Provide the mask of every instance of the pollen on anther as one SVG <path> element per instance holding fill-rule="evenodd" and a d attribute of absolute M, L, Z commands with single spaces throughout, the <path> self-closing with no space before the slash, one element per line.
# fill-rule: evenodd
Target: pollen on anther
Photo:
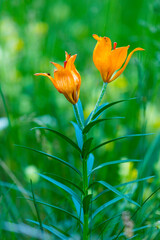
<path fill-rule="evenodd" d="M 113 48 L 115 51 L 117 44 L 117 42 L 114 42 L 113 44 Z"/>

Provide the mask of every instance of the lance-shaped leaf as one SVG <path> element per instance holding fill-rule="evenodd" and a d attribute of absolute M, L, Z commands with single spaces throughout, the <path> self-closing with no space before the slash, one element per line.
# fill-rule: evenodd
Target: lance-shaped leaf
<path fill-rule="evenodd" d="M 90 153 L 87 160 L 87 169 L 88 181 L 88 185 L 90 180 L 90 175 L 92 171 L 94 163 L 94 155 L 91 153 Z"/>
<path fill-rule="evenodd" d="M 57 229 L 57 227 L 45 225 L 46 224 L 42 224 L 43 228 L 47 230 L 56 236 L 63 240 L 68 240 L 71 238 L 63 233 L 62 232 L 62 231 Z M 38 225 L 40 224 L 36 221 L 28 219 L 26 219 L 27 221 L 33 223 L 37 225 Z"/>
<path fill-rule="evenodd" d="M 55 178 L 57 178 L 70 184 L 73 186 L 83 194 L 84 194 L 84 193 L 83 189 L 76 184 L 70 180 L 62 177 L 58 175 L 49 173 L 47 172 L 43 172 L 43 174 L 48 175 L 50 175 L 54 177 Z"/>
<path fill-rule="evenodd" d="M 49 128 L 45 127 L 37 127 L 30 129 L 33 130 L 40 129 L 49 131 L 59 136 L 74 147 L 74 148 L 80 152 L 81 152 L 80 148 L 78 147 L 76 143 L 66 136 L 59 132 Z"/>
<path fill-rule="evenodd" d="M 114 186 L 114 188 L 117 188 L 122 187 L 127 185 L 136 183 L 150 179 L 154 177 L 155 176 L 148 176 L 150 177 L 146 177 L 144 178 L 138 179 L 128 182 L 124 183 Z M 103 191 L 96 196 L 92 201 L 94 201 L 98 199 L 98 198 L 110 190 L 108 189 L 107 189 Z"/>
<path fill-rule="evenodd" d="M 104 106 L 97 110 L 95 114 L 93 115 L 92 120 L 93 120 L 100 116 L 101 114 L 102 113 L 107 109 L 114 105 L 118 104 L 119 103 L 131 100 L 134 100 L 138 98 L 131 98 L 129 99 L 116 101 L 111 103 L 105 104 Z"/>
<path fill-rule="evenodd" d="M 74 218 L 78 221 L 82 223 L 79 218 L 76 217 L 76 216 L 69 212 L 64 209 L 61 208 L 54 205 L 49 204 L 38 200 L 35 200 L 35 202 L 41 204 L 45 206 L 50 207 L 59 211 L 67 214 L 73 218 Z M 34 201 L 34 200 L 29 198 L 26 200 Z"/>
<path fill-rule="evenodd" d="M 90 119 L 91 116 L 93 112 L 93 110 L 89 115 L 85 122 L 85 126 L 87 126 L 89 120 L 91 120 L 93 119 Z M 109 104 L 110 103 L 105 103 L 99 106 L 98 107 L 96 111 L 97 112 L 98 111 L 103 107 Z M 95 118 L 95 121 L 97 118 L 99 117 Z M 93 118 L 94 117 L 92 117 L 92 118 Z"/>
<path fill-rule="evenodd" d="M 62 159 L 52 155 L 39 150 L 38 150 L 28 147 L 20 145 L 14 145 L 21 148 L 27 149 L 40 154 L 53 159 L 57 161 L 62 163 L 63 164 L 67 166 L 73 170 L 81 176 L 81 174 L 79 170 L 71 164 L 63 160 Z"/>
<path fill-rule="evenodd" d="M 76 137 L 79 148 L 82 150 L 83 144 L 83 136 L 82 131 L 79 127 L 75 122 L 71 122 L 75 129 Z"/>
<path fill-rule="evenodd" d="M 85 215 L 87 213 L 89 209 L 89 205 L 92 197 L 92 194 L 90 194 L 86 196 L 83 200 L 83 209 Z"/>
<path fill-rule="evenodd" d="M 101 164 L 95 168 L 93 169 L 91 173 L 92 173 L 104 167 L 115 164 L 118 164 L 130 162 L 141 162 L 141 160 L 132 159 L 128 159 L 126 160 L 119 160 L 108 162 Z"/>
<path fill-rule="evenodd" d="M 72 197 L 72 200 L 76 209 L 77 214 L 78 218 L 82 221 L 80 222 L 84 222 L 83 206 L 81 206 L 81 202 L 80 204 L 76 199 Z"/>
<path fill-rule="evenodd" d="M 119 191 L 117 189 L 106 182 L 102 181 L 97 181 L 97 183 L 99 183 L 105 187 L 113 192 L 126 200 L 139 207 L 140 207 L 140 205 L 131 199 L 130 198 Z"/>
<path fill-rule="evenodd" d="M 102 119 L 96 120 L 94 120 L 84 127 L 83 132 L 83 134 L 85 134 L 89 132 L 89 130 L 97 124 L 101 122 L 107 121 L 108 120 L 123 119 L 125 118 L 123 117 L 111 117 L 109 118 Z"/>
<path fill-rule="evenodd" d="M 78 193 L 76 193 L 70 188 L 64 184 L 63 184 L 58 181 L 57 181 L 54 179 L 42 174 L 39 174 L 40 176 L 50 182 L 59 187 L 65 191 L 69 194 L 71 195 L 71 197 L 75 198 L 79 203 L 80 201 L 80 199 L 78 195 L 76 194 Z"/>
<path fill-rule="evenodd" d="M 145 134 L 136 134 L 128 135 L 116 138 L 106 141 L 100 144 L 89 151 L 89 153 L 90 153 L 103 146 L 112 142 L 124 139 L 134 137 L 138 137 L 151 135 L 154 133 L 149 133 Z"/>
<path fill-rule="evenodd" d="M 82 156 L 85 158 L 87 156 L 89 149 L 90 151 L 91 144 L 93 140 L 93 138 L 89 138 L 84 142 L 82 150 Z"/>
<path fill-rule="evenodd" d="M 117 202 L 122 199 L 124 198 L 122 197 L 117 197 L 107 202 L 98 208 L 96 210 L 92 215 L 92 219 L 99 213 L 109 206 Z"/>

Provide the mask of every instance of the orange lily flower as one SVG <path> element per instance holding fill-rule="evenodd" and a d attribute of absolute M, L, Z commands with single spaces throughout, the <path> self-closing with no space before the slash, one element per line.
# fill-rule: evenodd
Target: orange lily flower
<path fill-rule="evenodd" d="M 58 91 L 58 92 L 63 94 L 70 103 L 75 104 L 78 102 L 80 89 L 81 82 L 81 78 L 80 75 L 76 69 L 74 63 L 77 56 L 77 54 L 76 54 L 72 56 L 66 52 L 65 53 L 66 60 L 64 62 L 64 67 L 56 63 L 52 62 L 51 62 L 56 68 L 56 70 L 54 70 L 54 78 L 48 73 L 37 73 L 33 75 L 39 76 L 40 75 L 48 77 L 52 82 L 55 87 Z"/>
<path fill-rule="evenodd" d="M 133 53 L 137 51 L 141 51 L 145 49 L 140 48 L 136 48 L 127 56 L 128 49 L 130 46 L 116 48 L 117 44 L 118 43 L 113 43 L 113 50 L 112 48 L 112 44 L 110 38 L 106 37 L 100 37 L 95 34 L 93 34 L 93 38 L 97 40 L 98 41 L 95 47 L 93 54 L 93 61 L 97 69 L 100 71 L 103 81 L 109 83 L 116 79 L 116 78 L 120 76 L 125 69 Z"/>

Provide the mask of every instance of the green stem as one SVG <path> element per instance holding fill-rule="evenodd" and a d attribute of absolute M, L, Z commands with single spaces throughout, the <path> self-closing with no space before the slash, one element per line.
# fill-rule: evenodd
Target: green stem
<path fill-rule="evenodd" d="M 92 118 L 97 110 L 97 108 L 98 108 L 103 97 L 108 83 L 107 82 L 105 83 L 104 81 L 101 92 L 96 104 L 94 109 L 91 114 L 87 124 L 89 124 L 91 122 Z"/>
<path fill-rule="evenodd" d="M 82 203 L 84 215 L 83 228 L 83 240 L 88 240 L 89 226 L 89 216 L 88 209 L 87 207 L 87 211 L 84 212 L 84 208 L 83 204 L 84 202 L 83 200 L 88 196 L 88 179 L 87 164 L 87 160 L 85 156 L 81 155 L 82 162 L 83 168 L 83 190 L 84 194 L 82 200 L 83 202 Z M 81 131 L 84 127 L 83 121 L 82 121 L 77 104 L 74 104 L 73 106 L 75 115 L 77 122 L 81 129 Z M 86 136 L 86 135 L 82 133 L 83 135 L 83 142 L 85 142 Z"/>
<path fill-rule="evenodd" d="M 87 166 L 87 159 L 85 158 L 83 158 L 83 184 L 84 198 L 88 196 L 88 181 Z M 83 240 L 88 240 L 89 224 L 89 214 L 87 209 L 87 212 L 84 213 L 84 217 L 83 230 Z"/>
<path fill-rule="evenodd" d="M 85 128 L 84 127 L 84 125 L 80 116 L 79 110 L 77 104 L 77 103 L 73 105 L 74 110 L 76 117 L 77 122 L 81 129 Z"/>

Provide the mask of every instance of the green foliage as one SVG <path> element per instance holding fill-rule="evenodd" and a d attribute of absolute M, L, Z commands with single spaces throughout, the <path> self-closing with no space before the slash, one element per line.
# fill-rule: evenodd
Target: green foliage
<path fill-rule="evenodd" d="M 155 222 L 159 221 L 159 191 L 155 191 L 159 185 L 159 160 L 160 138 L 158 134 L 147 137 L 147 133 L 158 133 L 160 128 L 159 115 L 160 76 L 159 67 L 160 46 L 159 40 L 160 5 L 158 0 L 112 1 L 67 1 L 49 0 L 5 1 L 1 0 L 0 5 L 0 70 L 1 74 L 0 85 L 0 200 L 1 207 L 0 226 L 0 234 L 4 240 L 37 239 L 69 239 L 71 235 L 73 239 L 78 239 L 77 233 L 82 236 L 84 213 L 89 212 L 89 233 L 91 239 L 127 239 L 121 215 L 122 211 L 129 211 L 134 224 L 132 239 L 152 239 L 159 240 L 160 234 Z M 110 37 L 112 42 L 117 41 L 118 47 L 131 45 L 131 50 L 136 47 L 143 47 L 146 51 L 142 54 L 135 54 L 123 74 L 114 82 L 108 85 L 103 101 L 93 116 L 92 121 L 88 124 L 88 119 L 98 98 L 102 83 L 101 76 L 93 64 L 92 55 L 95 42 L 92 38 L 93 33 Z M 76 66 L 82 77 L 82 82 L 80 96 L 82 103 L 78 100 L 77 107 L 81 122 L 76 123 L 71 104 L 67 102 L 63 96 L 56 91 L 50 81 L 42 77 L 38 79 L 32 74 L 39 72 L 49 72 L 53 75 L 53 67 L 49 61 L 54 61 L 63 64 L 65 50 L 73 54 L 77 53 Z M 86 158 L 87 166 L 88 184 L 93 187 L 88 189 L 88 195 L 84 197 L 82 174 L 83 170 L 82 156 Z M 139 203 L 141 207 L 137 207 L 123 198 L 125 197 Z M 100 184 L 93 184 L 99 181 L 107 183 L 108 188 Z M 30 191 L 29 178 L 32 182 L 34 191 Z M 132 137 L 136 132 L 139 137 L 143 132 L 143 137 L 138 138 Z M 24 219 L 32 219 L 25 224 Z M 16 142 L 21 148 L 14 147 Z M 40 177 L 36 172 L 43 172 Z M 41 231 L 40 224 L 43 229 L 43 237 Z M 136 99 L 130 102 L 126 99 Z M 34 131 L 28 130 L 34 127 Z M 145 199 L 149 200 L 144 204 Z"/>

